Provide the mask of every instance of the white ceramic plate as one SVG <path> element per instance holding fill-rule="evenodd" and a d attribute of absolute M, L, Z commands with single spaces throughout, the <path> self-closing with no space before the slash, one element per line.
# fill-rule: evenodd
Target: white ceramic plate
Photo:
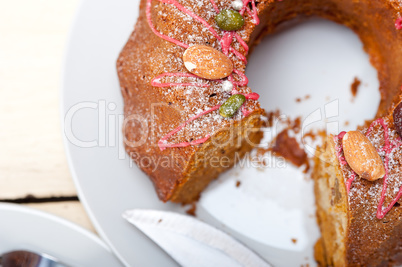
<path fill-rule="evenodd" d="M 105 243 L 92 233 L 72 223 L 58 217 L 29 208 L 17 205 L 1 203 L 0 206 L 0 254 L 14 250 L 26 250 L 48 254 L 71 266 L 103 266 L 107 267 L 114 266 L 122 266 L 118 260 L 112 253 Z"/>
<path fill-rule="evenodd" d="M 66 148 L 72 174 L 79 192 L 79 196 L 101 236 L 106 240 L 121 260 L 128 266 L 176 266 L 173 260 L 137 230 L 120 218 L 123 211 L 134 208 L 150 208 L 183 212 L 182 207 L 170 203 L 164 204 L 158 200 L 149 180 L 136 166 L 132 166 L 123 149 L 120 131 L 123 106 L 115 66 L 115 62 L 132 29 L 138 15 L 138 0 L 83 0 L 72 31 L 65 64 L 62 97 L 62 113 Z M 293 118 L 299 115 L 303 117 L 303 130 L 307 131 L 314 128 L 325 128 L 330 132 L 352 129 L 365 120 L 374 117 L 379 101 L 378 83 L 376 72 L 371 66 L 359 40 L 349 29 L 330 22 L 314 19 L 268 38 L 259 45 L 251 56 L 247 73 L 252 88 L 261 95 L 261 104 L 270 111 L 280 107 L 281 113 Z M 275 158 L 270 158 L 272 166 L 261 171 L 251 167 L 238 167 L 224 174 L 204 192 L 198 206 L 199 215 L 204 219 L 233 234 L 277 266 L 297 266 L 308 263 L 314 265 L 312 248 L 319 235 L 314 216 L 315 212 L 312 183 L 301 171 L 288 164 L 280 165 Z M 353 101 L 350 89 L 354 77 L 358 77 L 362 82 L 358 95 Z M 310 95 L 309 99 L 296 103 L 295 98 Z M 272 131 L 267 133 L 267 140 L 273 136 Z M 236 181 L 241 181 L 241 186 L 236 188 Z M 309 153 L 313 153 L 315 149 L 309 148 Z"/>

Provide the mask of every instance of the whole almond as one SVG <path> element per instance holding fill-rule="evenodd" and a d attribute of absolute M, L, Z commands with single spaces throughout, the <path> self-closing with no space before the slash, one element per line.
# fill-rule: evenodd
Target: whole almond
<path fill-rule="evenodd" d="M 202 78 L 209 79 L 221 79 L 226 77 L 230 75 L 233 71 L 233 63 L 226 55 L 219 51 L 209 46 L 199 45 L 195 45 L 190 47 L 184 52 L 183 57 L 184 64 L 188 71 Z"/>
<path fill-rule="evenodd" d="M 350 167 L 361 177 L 370 181 L 374 181 L 381 178 L 385 176 L 385 171 L 383 163 L 380 157 L 375 148 L 366 136 L 364 136 L 361 132 L 357 131 L 350 131 L 344 135 L 342 142 L 345 158 Z"/>

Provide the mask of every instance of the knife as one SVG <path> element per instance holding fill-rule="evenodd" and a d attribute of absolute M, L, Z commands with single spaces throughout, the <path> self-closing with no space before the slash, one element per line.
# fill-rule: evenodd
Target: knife
<path fill-rule="evenodd" d="M 270 265 L 249 249 L 225 233 L 193 217 L 187 216 L 172 212 L 142 209 L 134 209 L 123 212 L 123 217 L 129 222 L 134 225 L 163 249 L 176 261 L 183 266 L 199 267 L 212 266 L 254 266 L 269 267 Z"/>

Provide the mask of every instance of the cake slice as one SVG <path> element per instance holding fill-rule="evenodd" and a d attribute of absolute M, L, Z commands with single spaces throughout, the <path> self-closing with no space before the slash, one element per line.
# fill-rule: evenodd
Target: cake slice
<path fill-rule="evenodd" d="M 317 219 L 323 237 L 316 243 L 315 252 L 316 260 L 323 266 L 391 266 L 402 262 L 402 210 L 399 199 L 402 182 L 402 152 L 401 139 L 395 128 L 392 115 L 389 116 L 377 119 L 367 128 L 361 130 L 375 148 L 384 164 L 386 174 L 383 178 L 372 181 L 362 178 L 352 169 L 346 160 L 343 148 L 345 133 L 329 137 L 325 147 L 320 148 L 316 155 L 315 166 L 313 176 L 315 180 L 315 191 L 317 210 Z M 376 167 L 370 161 L 367 166 L 369 171 Z"/>

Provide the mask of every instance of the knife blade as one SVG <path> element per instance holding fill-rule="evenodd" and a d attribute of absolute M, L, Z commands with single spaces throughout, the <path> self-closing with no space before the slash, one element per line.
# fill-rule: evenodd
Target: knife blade
<path fill-rule="evenodd" d="M 188 216 L 172 212 L 142 209 L 134 209 L 123 212 L 123 217 L 129 222 L 134 225 L 163 249 L 175 260 L 182 266 L 197 266 L 201 267 L 208 266 L 257 266 L 266 267 L 271 266 L 256 254 L 236 240 L 225 233 L 195 218 Z"/>

